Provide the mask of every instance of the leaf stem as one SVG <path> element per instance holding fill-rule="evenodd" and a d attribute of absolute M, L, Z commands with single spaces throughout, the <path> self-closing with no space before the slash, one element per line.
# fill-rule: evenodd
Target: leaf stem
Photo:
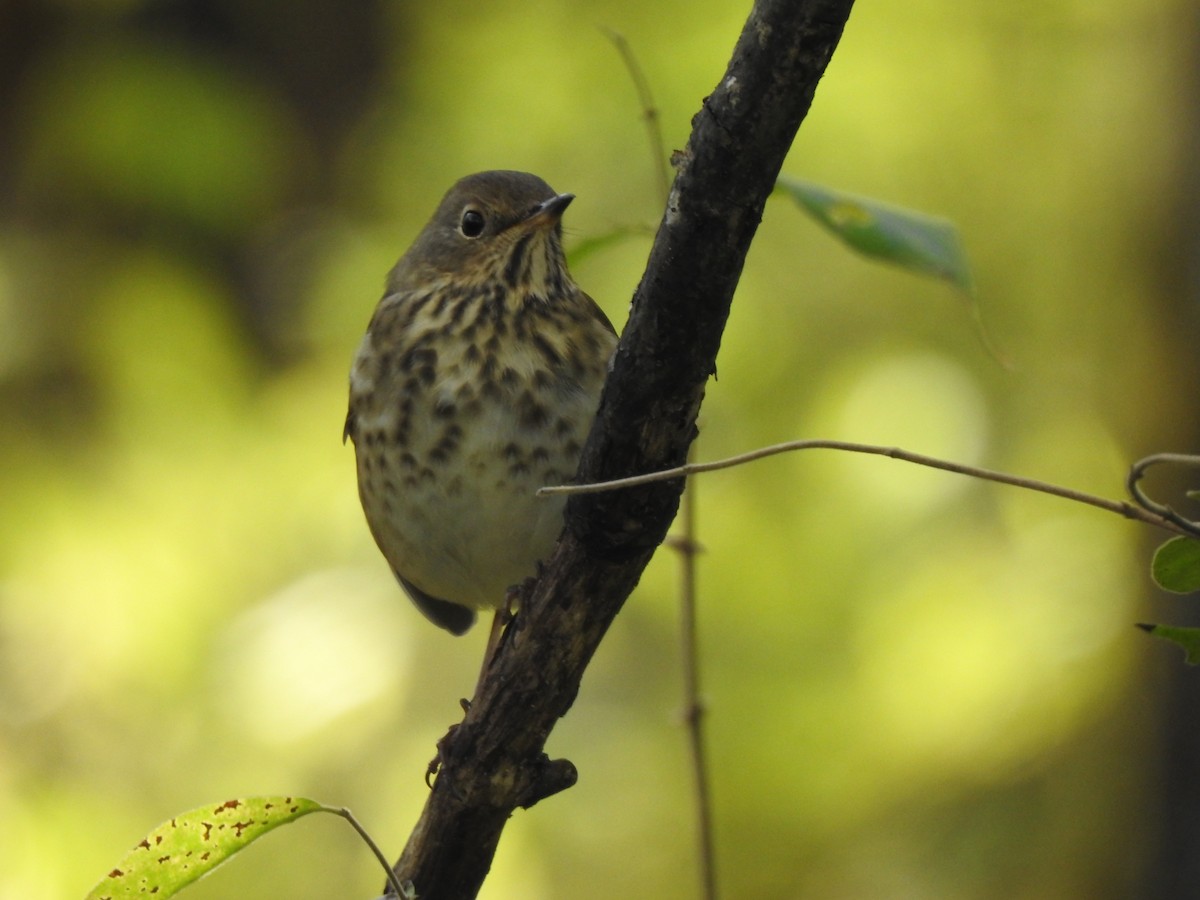
<path fill-rule="evenodd" d="M 335 814 L 347 820 L 374 854 L 386 872 L 389 893 L 393 894 L 400 900 L 415 900 L 416 896 L 411 884 L 404 885 L 400 883 L 387 858 L 378 845 L 349 809 L 345 807 L 326 807 L 327 811 Z"/>

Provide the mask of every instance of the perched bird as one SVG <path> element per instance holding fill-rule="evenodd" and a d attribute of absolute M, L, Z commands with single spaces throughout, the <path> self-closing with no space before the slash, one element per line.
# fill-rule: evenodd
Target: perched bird
<path fill-rule="evenodd" d="M 606 315 L 569 275 L 561 242 L 561 218 L 574 195 L 557 193 L 535 175 L 511 171 L 488 171 L 463 178 L 451 188 L 415 242 L 394 267 L 352 365 L 346 431 L 356 450 L 359 494 L 370 530 L 404 590 L 427 619 L 457 635 L 474 623 L 477 609 L 506 609 L 509 589 L 535 573 L 537 562 L 548 557 L 563 526 L 563 499 L 535 497 L 536 488 L 571 479 L 594 415 L 617 336 Z"/>

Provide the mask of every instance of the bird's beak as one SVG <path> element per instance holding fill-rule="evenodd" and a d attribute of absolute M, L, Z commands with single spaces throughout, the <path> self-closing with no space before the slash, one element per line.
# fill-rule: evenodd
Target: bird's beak
<path fill-rule="evenodd" d="M 548 199 L 535 208 L 525 220 L 525 224 L 534 227 L 544 227 L 557 225 L 566 209 L 576 196 L 567 192 Z"/>

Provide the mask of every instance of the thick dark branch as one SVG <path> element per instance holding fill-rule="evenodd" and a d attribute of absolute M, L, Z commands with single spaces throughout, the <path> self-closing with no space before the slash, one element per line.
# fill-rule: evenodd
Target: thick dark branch
<path fill-rule="evenodd" d="M 593 482 L 681 465 L 696 432 L 695 421 L 746 255 L 776 177 L 850 13 L 853 0 L 760 0 L 752 11 L 724 77 L 693 120 L 692 138 L 677 161 L 677 177 L 626 327 L 580 467 L 580 480 Z M 587 663 L 669 527 L 677 509 L 682 481 L 570 498 L 563 538 L 512 626 L 464 720 L 441 743 L 441 769 L 420 820 L 395 870 L 402 880 L 411 881 L 422 900 L 474 898 L 487 872 L 505 821 L 516 807 L 528 806 L 574 782 L 571 764 L 547 759 L 543 752 L 548 733 L 574 700 Z"/>

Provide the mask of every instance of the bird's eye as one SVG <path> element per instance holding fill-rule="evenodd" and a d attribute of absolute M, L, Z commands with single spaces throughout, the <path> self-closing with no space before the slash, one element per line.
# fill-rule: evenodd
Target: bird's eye
<path fill-rule="evenodd" d="M 460 225 L 460 230 L 463 235 L 468 238 L 474 238 L 479 236 L 483 231 L 485 227 L 485 220 L 483 215 L 477 209 L 469 208 L 464 211 Z"/>

